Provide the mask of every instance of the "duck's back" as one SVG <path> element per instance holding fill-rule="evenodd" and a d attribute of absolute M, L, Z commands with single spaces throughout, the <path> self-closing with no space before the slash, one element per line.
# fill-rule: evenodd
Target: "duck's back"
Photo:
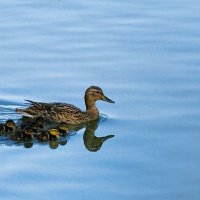
<path fill-rule="evenodd" d="M 25 109 L 17 109 L 17 112 L 30 115 L 33 117 L 41 116 L 42 117 L 45 119 L 54 121 L 59 122 L 64 122 L 72 124 L 77 124 L 87 121 L 87 117 L 88 117 L 87 113 L 82 111 L 82 110 L 71 104 L 63 103 L 50 103 L 36 102 L 28 100 L 31 104 L 31 106 Z"/>
<path fill-rule="evenodd" d="M 86 113 L 82 111 L 82 110 L 75 106 L 71 104 L 61 103 L 52 103 L 51 105 L 51 109 L 49 113 L 50 113 L 52 117 L 52 113 L 56 122 L 57 121 L 61 122 L 63 121 L 69 123 L 75 124 L 80 123 L 84 121 L 85 117 L 87 117 Z"/>

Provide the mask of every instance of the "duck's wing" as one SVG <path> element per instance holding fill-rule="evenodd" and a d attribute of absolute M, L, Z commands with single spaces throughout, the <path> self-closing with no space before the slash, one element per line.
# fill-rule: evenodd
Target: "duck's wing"
<path fill-rule="evenodd" d="M 51 107 L 51 111 L 48 113 L 51 113 L 51 116 L 56 116 L 56 121 L 63 121 L 70 124 L 74 124 L 83 122 L 86 116 L 85 112 L 82 111 L 82 110 L 75 106 L 71 104 L 59 103 L 53 103 Z"/>
<path fill-rule="evenodd" d="M 75 106 L 71 104 L 61 103 L 54 103 L 50 104 L 51 106 L 51 111 L 57 113 L 69 114 L 74 113 L 72 114 L 77 113 L 82 113 L 82 110 Z"/>
<path fill-rule="evenodd" d="M 46 119 L 48 119 L 56 121 L 64 121 L 70 123 L 74 123 L 74 121 L 78 123 L 79 122 L 83 121 L 85 117 L 85 113 L 82 110 L 71 104 L 61 103 L 49 103 L 37 102 L 30 100 L 25 100 L 31 104 L 32 105 L 25 109 L 16 109 L 17 112 L 23 114 L 23 115 L 27 115 L 27 114 L 33 117 L 36 116 L 41 116 L 45 118 Z"/>

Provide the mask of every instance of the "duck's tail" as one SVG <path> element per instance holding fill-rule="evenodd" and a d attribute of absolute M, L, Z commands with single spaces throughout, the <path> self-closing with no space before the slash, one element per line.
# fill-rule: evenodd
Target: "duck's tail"
<path fill-rule="evenodd" d="M 16 112 L 24 116 L 31 117 L 33 117 L 30 113 L 26 112 L 26 110 L 18 108 L 16 108 Z"/>
<path fill-rule="evenodd" d="M 23 109 L 17 108 L 16 107 L 16 112 L 19 113 L 23 113 Z"/>

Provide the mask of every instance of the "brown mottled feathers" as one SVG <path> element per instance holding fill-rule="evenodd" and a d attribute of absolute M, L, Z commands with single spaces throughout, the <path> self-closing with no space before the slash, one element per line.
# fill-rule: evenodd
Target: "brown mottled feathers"
<path fill-rule="evenodd" d="M 59 103 L 49 103 L 37 102 L 29 100 L 25 100 L 27 101 L 30 103 L 31 103 L 32 106 L 22 110 L 18 110 L 18 112 L 22 113 L 23 112 L 29 114 L 34 117 L 41 116 L 47 119 L 59 122 L 66 121 L 64 122 L 76 124 L 77 123 L 81 123 L 85 121 L 85 118 L 89 117 L 87 113 L 84 112 L 80 109 L 71 104 Z"/>

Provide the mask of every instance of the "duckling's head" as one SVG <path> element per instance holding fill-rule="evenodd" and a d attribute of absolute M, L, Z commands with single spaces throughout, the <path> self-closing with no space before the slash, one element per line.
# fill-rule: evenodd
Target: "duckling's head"
<path fill-rule="evenodd" d="M 58 127 L 60 132 L 65 133 L 67 133 L 69 130 L 68 125 L 66 123 L 62 122 L 61 122 Z"/>
<path fill-rule="evenodd" d="M 15 129 L 16 125 L 14 121 L 10 119 L 11 120 L 7 120 L 5 124 L 6 126 L 7 127 L 13 129 Z"/>
<path fill-rule="evenodd" d="M 29 128 L 30 128 L 35 132 L 37 132 L 40 127 L 39 126 L 36 122 L 33 122 Z"/>
<path fill-rule="evenodd" d="M 96 86 L 92 86 L 88 88 L 85 93 L 85 97 L 86 107 L 89 101 L 90 102 L 94 102 L 98 100 L 107 101 L 105 102 L 111 103 L 115 103 L 115 102 L 104 95 L 103 91 L 100 87 Z"/>
<path fill-rule="evenodd" d="M 32 136 L 34 131 L 33 130 L 33 129 L 29 127 L 30 128 L 26 128 L 24 131 L 24 134 L 31 136 Z"/>
<path fill-rule="evenodd" d="M 44 122 L 44 118 L 40 117 L 37 117 L 35 121 L 39 126 L 39 127 L 43 128 Z"/>
<path fill-rule="evenodd" d="M 49 134 L 54 137 L 57 138 L 59 137 L 59 132 L 57 128 L 53 128 L 49 129 Z"/>

